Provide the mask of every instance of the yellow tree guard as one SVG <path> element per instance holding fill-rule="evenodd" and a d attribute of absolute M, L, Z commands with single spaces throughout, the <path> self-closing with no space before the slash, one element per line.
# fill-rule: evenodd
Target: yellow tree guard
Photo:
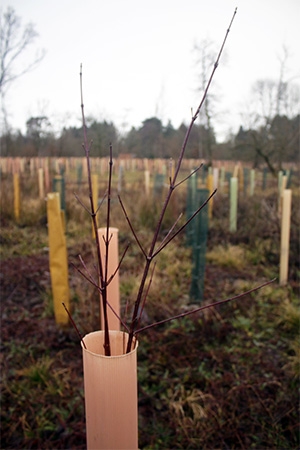
<path fill-rule="evenodd" d="M 97 331 L 84 336 L 84 342 L 87 348 L 82 345 L 83 356 L 84 383 L 87 439 L 87 450 L 110 450 L 128 449 L 133 450 L 138 450 L 138 414 L 137 391 L 137 345 L 129 354 L 124 354 L 126 347 L 128 334 L 118 331 L 110 331 L 111 356 L 104 356 L 104 331 Z"/>
<path fill-rule="evenodd" d="M 18 173 L 14 173 L 13 177 L 14 193 L 14 214 L 16 221 L 19 221 L 20 217 L 20 182 L 19 175 Z"/>
<path fill-rule="evenodd" d="M 62 303 L 64 303 L 69 311 L 70 296 L 69 291 L 67 254 L 66 243 L 60 208 L 60 202 L 59 193 L 48 193 L 47 198 L 48 235 L 49 241 L 49 258 L 51 281 L 53 297 L 55 320 L 58 325 L 66 325 L 68 322 L 68 317 Z"/>
<path fill-rule="evenodd" d="M 119 262 L 118 235 L 118 229 L 110 226 L 108 235 L 109 239 L 108 272 L 107 270 L 108 279 L 114 274 L 118 266 Z M 107 299 L 109 303 L 113 308 L 116 313 L 120 316 L 120 302 L 119 279 L 119 272 L 118 270 L 114 277 L 107 287 Z M 98 232 L 100 244 L 100 248 L 102 260 L 103 270 L 105 270 L 105 264 L 106 248 L 105 244 L 106 234 L 106 228 L 99 228 Z M 120 323 L 118 319 L 109 307 L 107 307 L 108 322 L 110 330 L 120 330 Z M 101 321 L 101 328 L 103 331 L 104 327 L 102 304 L 101 297 L 100 299 Z"/>

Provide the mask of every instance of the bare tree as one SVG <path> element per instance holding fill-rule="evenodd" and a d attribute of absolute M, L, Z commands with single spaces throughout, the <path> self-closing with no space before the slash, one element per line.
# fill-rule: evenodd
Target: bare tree
<path fill-rule="evenodd" d="M 46 51 L 42 50 L 38 50 L 35 55 L 31 60 L 21 61 L 21 58 L 25 52 L 35 41 L 38 35 L 33 24 L 29 23 L 23 27 L 20 18 L 12 7 L 8 7 L 5 12 L 0 11 L 0 91 L 4 128 L 7 133 L 9 129 L 7 117 L 7 111 L 5 105 L 5 96 L 11 85 L 14 81 L 36 67 L 44 57 Z"/>
<path fill-rule="evenodd" d="M 247 134 L 248 138 L 246 144 L 252 148 L 255 168 L 261 160 L 266 164 L 272 174 L 276 177 L 277 171 L 281 169 L 285 158 L 295 154 L 295 149 L 299 135 L 297 128 L 293 125 L 293 121 L 299 119 L 300 92 L 299 85 L 294 83 L 293 79 L 287 77 L 287 66 L 289 55 L 287 49 L 283 46 L 282 56 L 279 57 L 279 75 L 277 79 L 267 79 L 257 80 L 252 87 L 250 107 L 248 111 L 244 116 L 244 120 L 247 124 Z"/>
<path fill-rule="evenodd" d="M 199 147 L 199 157 L 205 158 L 208 160 L 208 164 L 212 164 L 213 154 L 213 148 L 216 142 L 213 125 L 213 120 L 216 115 L 216 106 L 218 99 L 217 95 L 210 91 L 207 95 L 202 110 L 199 115 L 200 124 L 203 126 L 198 129 L 200 130 Z M 216 45 L 214 42 L 209 39 L 204 39 L 199 43 L 195 43 L 194 47 L 194 51 L 196 55 L 196 67 L 198 74 L 198 82 L 197 91 L 203 92 L 207 83 L 210 71 L 215 62 L 215 56 L 217 52 Z"/>

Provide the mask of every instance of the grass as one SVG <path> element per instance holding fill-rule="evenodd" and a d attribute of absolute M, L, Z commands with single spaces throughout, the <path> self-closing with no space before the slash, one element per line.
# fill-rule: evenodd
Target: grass
<path fill-rule="evenodd" d="M 295 209 L 291 233 L 291 263 L 289 284 L 283 288 L 276 282 L 255 293 L 237 301 L 154 328 L 141 334 L 138 353 L 139 401 L 139 448 L 144 449 L 265 449 L 274 448 L 295 449 L 299 447 L 298 420 L 299 356 L 299 300 L 297 264 L 297 229 L 299 225 L 299 214 Z M 1 200 L 1 326 L 1 449 L 29 448 L 85 449 L 85 428 L 81 348 L 74 328 L 58 329 L 53 318 L 47 248 L 47 229 L 44 220 L 45 206 L 36 201 L 22 217 L 22 223 L 16 224 L 13 219 L 11 198 Z M 278 225 L 276 216 L 269 217 L 265 212 L 273 203 L 273 193 L 241 200 L 238 232 L 234 235 L 229 233 L 225 199 L 221 196 L 214 199 L 214 216 L 209 229 L 204 298 L 205 303 L 235 295 L 273 277 L 278 274 Z M 161 319 L 190 307 L 188 295 L 190 284 L 191 254 L 182 237 L 178 239 L 159 256 L 143 320 L 146 323 Z M 67 188 L 67 240 L 69 260 L 77 264 L 79 253 L 92 268 L 94 250 L 91 240 L 92 233 L 88 215 L 74 200 L 71 183 Z M 83 334 L 99 328 L 99 300 L 97 292 L 70 265 L 69 274 L 73 318 Z M 157 197 L 153 203 L 142 194 L 142 177 L 133 175 L 125 182 L 122 198 L 143 243 L 147 246 L 151 227 L 161 199 Z M 122 308 L 135 297 L 142 259 L 137 245 L 132 242 L 120 273 Z M 115 200 L 112 213 L 114 226 L 119 227 L 120 249 L 124 248 L 131 234 Z M 171 206 L 160 239 L 164 237 L 165 229 L 185 207 L 184 188 Z M 23 196 L 36 195 L 36 190 L 31 191 L 29 181 Z"/>
<path fill-rule="evenodd" d="M 224 246 L 219 245 L 207 252 L 206 257 L 206 261 L 217 265 L 220 267 L 236 269 L 243 269 L 247 266 L 246 253 L 244 248 L 240 246 L 236 245 L 232 245 Z"/>

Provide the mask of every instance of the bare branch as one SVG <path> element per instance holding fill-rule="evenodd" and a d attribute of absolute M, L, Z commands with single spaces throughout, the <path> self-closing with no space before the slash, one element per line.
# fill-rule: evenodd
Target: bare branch
<path fill-rule="evenodd" d="M 202 306 L 191 311 L 188 311 L 172 317 L 167 319 L 162 320 L 158 322 L 151 324 L 139 329 L 140 330 L 136 330 L 135 335 L 136 335 L 142 331 L 174 320 L 182 318 L 200 311 L 223 304 L 229 302 L 233 300 L 236 300 L 254 292 L 272 283 L 277 279 L 275 278 L 247 291 L 241 294 L 239 294 L 230 298 L 212 303 L 211 304 Z"/>
<path fill-rule="evenodd" d="M 130 245 L 130 243 L 128 243 L 124 251 L 116 269 L 114 272 L 107 281 L 107 285 L 109 285 L 109 284 L 115 276 L 116 274 L 119 270 L 125 256 L 127 252 Z"/>
<path fill-rule="evenodd" d="M 184 213 L 180 213 L 180 214 L 173 225 L 170 229 L 167 234 L 162 241 L 160 245 L 157 249 L 153 257 L 160 252 L 162 248 L 164 248 L 165 245 L 164 245 L 173 231 L 176 226 L 178 222 L 181 218 L 183 214 Z M 171 240 L 167 241 L 170 242 L 170 241 Z"/>
<path fill-rule="evenodd" d="M 103 288 L 102 288 L 94 281 L 92 277 L 90 278 L 80 269 L 73 263 L 70 264 L 86 279 L 86 280 L 98 290 L 101 295 L 102 295 L 103 291 Z M 125 323 L 117 313 L 108 301 L 106 301 L 107 305 L 118 319 L 127 331 L 129 331 L 127 326 Z"/>
<path fill-rule="evenodd" d="M 72 324 L 76 331 L 79 337 L 79 338 L 83 345 L 86 350 L 87 348 L 84 341 L 82 336 L 71 315 L 65 304 L 66 303 L 62 303 L 62 304 L 66 311 Z"/>
<path fill-rule="evenodd" d="M 74 195 L 76 199 L 80 204 L 88 213 L 90 216 L 91 214 L 91 212 L 84 204 L 80 199 L 76 193 L 74 191 Z"/>
<path fill-rule="evenodd" d="M 205 207 L 212 197 L 216 194 L 217 190 L 218 189 L 215 189 L 205 202 L 201 205 L 185 223 L 185 224 L 176 231 L 172 237 L 157 249 L 153 254 L 153 258 L 167 246 L 174 238 L 184 230 L 189 223 L 193 220 L 195 216 L 197 216 L 200 211 Z"/>
<path fill-rule="evenodd" d="M 89 153 L 90 146 L 88 143 L 87 133 L 87 129 L 84 110 L 83 96 L 82 75 L 82 64 L 80 67 L 80 87 L 81 103 L 82 121 L 84 137 L 84 142 L 83 147 L 85 151 L 87 167 L 88 181 L 90 202 L 91 210 L 91 214 L 96 244 L 97 260 L 99 273 L 101 293 L 102 303 L 103 308 L 104 334 L 104 344 L 105 356 L 110 356 L 110 342 L 108 322 L 107 309 L 107 276 L 105 279 L 102 261 L 100 247 L 96 213 L 93 198 L 93 192 L 91 172 Z M 108 192 L 108 197 L 110 196 L 110 192 Z"/>
<path fill-rule="evenodd" d="M 128 216 L 125 208 L 120 196 L 118 194 L 118 198 L 122 209 L 125 217 L 133 235 L 145 258 L 147 258 L 147 255 L 142 246 L 134 229 Z"/>
<path fill-rule="evenodd" d="M 45 51 L 43 50 L 36 55 L 33 61 L 27 63 L 24 69 L 18 71 L 15 65 L 16 62 L 29 46 L 33 44 L 38 35 L 33 24 L 27 24 L 24 28 L 22 33 L 21 28 L 21 19 L 16 15 L 15 11 L 12 7 L 8 7 L 5 13 L 0 13 L 0 27 L 1 31 L 0 36 L 0 66 L 1 70 L 0 75 L 0 91 L 3 95 L 5 89 L 15 80 L 28 72 L 37 66 L 41 62 L 45 55 Z"/>
<path fill-rule="evenodd" d="M 203 165 L 203 163 L 201 163 L 197 168 L 192 171 L 189 175 L 175 185 L 174 188 L 175 189 L 180 185 L 186 181 L 190 178 L 197 172 L 199 171 L 199 170 Z"/>
<path fill-rule="evenodd" d="M 100 291 L 100 293 L 102 292 L 102 288 L 99 285 L 99 284 L 94 281 L 92 277 L 91 278 L 87 276 L 84 272 L 73 263 L 70 264 L 79 272 L 77 273 L 79 273 L 90 283 Z"/>
<path fill-rule="evenodd" d="M 197 117 L 204 103 L 213 78 L 216 70 L 228 36 L 232 23 L 238 9 L 235 10 L 224 38 L 218 55 L 198 108 L 192 118 L 184 139 L 177 162 L 174 175 L 172 180 L 170 183 L 169 191 L 162 207 L 160 215 L 157 224 L 146 260 L 142 277 L 139 289 L 135 303 L 127 346 L 127 352 L 131 351 L 133 339 L 135 333 L 140 305 L 142 299 L 146 281 L 149 270 L 154 257 L 159 252 L 155 252 L 155 248 L 164 217 L 174 189 L 182 163 L 192 128 Z M 190 220 L 164 244 L 165 245 L 158 250 L 160 251 L 181 231 L 183 230 Z M 137 241 L 141 249 L 141 244 Z M 191 219 L 193 218 L 196 214 L 194 214 Z"/>
<path fill-rule="evenodd" d="M 156 267 L 156 263 L 154 263 L 150 278 L 148 285 L 148 286 L 144 295 L 144 297 L 143 302 L 141 307 L 139 316 L 137 324 L 137 328 L 139 326 L 142 316 L 142 314 L 144 310 L 145 305 L 148 295 L 152 283 L 154 272 Z"/>
<path fill-rule="evenodd" d="M 86 265 L 82 257 L 80 256 L 82 255 L 79 255 L 79 259 L 86 272 L 89 276 L 91 281 L 95 284 L 96 284 L 96 283 L 92 275 Z"/>

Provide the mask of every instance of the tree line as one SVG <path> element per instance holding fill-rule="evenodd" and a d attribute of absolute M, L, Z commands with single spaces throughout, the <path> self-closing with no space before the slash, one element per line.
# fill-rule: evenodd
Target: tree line
<path fill-rule="evenodd" d="M 231 135 L 223 143 L 218 143 L 213 127 L 208 128 L 202 124 L 195 124 L 190 137 L 185 158 L 204 159 L 209 163 L 214 159 L 231 159 L 252 162 L 254 167 L 264 164 L 273 172 L 282 168 L 284 162 L 299 161 L 299 122 L 300 118 L 299 114 L 290 119 L 285 115 L 276 115 L 265 124 L 261 124 L 255 128 L 247 128 L 242 125 L 236 135 Z M 103 121 L 99 122 L 94 118 L 90 118 L 87 123 L 88 138 L 92 141 L 91 156 L 101 157 L 106 156 L 112 143 L 114 156 L 125 155 L 140 158 L 177 158 L 188 126 L 183 123 L 176 129 L 172 125 L 170 121 L 165 127 L 158 117 L 151 117 L 143 121 L 140 127 L 133 127 L 126 135 L 122 135 L 112 122 Z M 26 131 L 24 135 L 20 132 L 10 132 L 1 136 L 1 157 L 16 156 L 41 157 L 52 156 L 56 157 L 83 156 L 82 144 L 83 134 L 82 127 L 73 127 L 63 128 L 60 134 L 56 136 L 51 129 L 51 124 L 46 116 L 30 117 L 26 124 Z"/>
<path fill-rule="evenodd" d="M 208 92 L 198 120 L 194 125 L 185 154 L 187 158 L 204 159 L 210 165 L 214 159 L 231 159 L 252 162 L 254 168 L 264 163 L 274 175 L 283 166 L 284 162 L 299 161 L 299 121 L 300 89 L 287 74 L 288 49 L 284 48 L 279 61 L 279 74 L 273 79 L 258 80 L 253 86 L 251 94 L 245 108 L 246 112 L 243 117 L 239 131 L 235 135 L 231 135 L 222 143 L 217 142 L 214 126 L 217 122 L 218 112 L 218 95 Z M 38 33 L 32 24 L 22 25 L 21 20 L 13 8 L 8 7 L 6 11 L 0 11 L 0 90 L 2 125 L 0 140 L 0 156 L 50 156 L 63 157 L 83 155 L 82 147 L 83 131 L 81 127 L 64 127 L 58 134 L 54 132 L 49 118 L 45 114 L 27 119 L 25 135 L 13 129 L 9 123 L 6 105 L 6 96 L 14 81 L 36 67 L 43 59 L 45 51 L 39 50 L 36 57 L 20 69 L 17 63 L 20 56 L 35 43 Z M 91 156 L 107 156 L 111 142 L 115 156 L 127 154 L 139 158 L 177 158 L 187 130 L 187 125 L 183 123 L 176 129 L 170 121 L 165 126 L 158 117 L 146 118 L 139 127 L 132 127 L 128 133 L 122 135 L 112 122 L 98 120 L 92 117 L 87 121 L 89 138 L 93 141 Z M 214 62 L 216 53 L 213 42 L 206 39 L 195 45 L 196 63 L 198 78 L 198 90 L 202 92 L 207 83 L 207 77 Z"/>

